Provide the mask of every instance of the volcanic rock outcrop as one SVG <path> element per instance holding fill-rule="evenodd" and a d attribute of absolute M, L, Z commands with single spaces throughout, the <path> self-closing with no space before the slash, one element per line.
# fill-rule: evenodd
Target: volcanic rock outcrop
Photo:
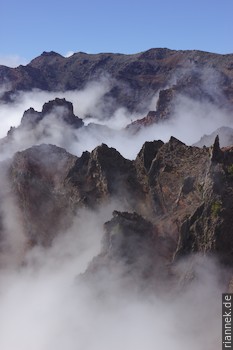
<path fill-rule="evenodd" d="M 0 153 L 5 153 L 10 157 L 17 151 L 28 148 L 35 144 L 48 143 L 52 142 L 56 138 L 60 139 L 60 143 L 57 139 L 59 146 L 65 147 L 65 143 L 67 142 L 73 137 L 76 130 L 84 126 L 83 120 L 76 116 L 75 116 L 72 103 L 64 99 L 56 98 L 44 104 L 41 112 L 36 111 L 32 108 L 25 111 L 18 127 L 11 127 L 7 134 L 7 136 L 0 140 Z M 62 139 L 62 135 L 64 134 L 65 129 L 68 140 Z"/>
<path fill-rule="evenodd" d="M 127 126 L 127 129 L 137 132 L 142 127 L 146 127 L 159 122 L 169 119 L 174 111 L 175 105 L 175 99 L 177 96 L 177 92 L 175 88 L 168 88 L 170 89 L 160 90 L 158 99 L 155 111 L 149 111 L 146 117 L 137 120 L 133 122 Z"/>
<path fill-rule="evenodd" d="M 150 258 L 158 250 L 167 264 L 189 253 L 198 252 L 205 254 L 215 254 L 225 263 L 232 266 L 233 262 L 232 258 L 233 244 L 232 236 L 233 184 L 233 148 L 219 149 L 218 138 L 212 147 L 202 149 L 186 145 L 172 137 L 168 143 L 157 141 L 145 143 L 135 161 L 126 160 L 114 149 L 103 144 L 90 152 L 85 152 L 79 158 L 58 147 L 50 145 L 35 146 L 25 151 L 16 153 L 9 168 L 9 180 L 21 212 L 21 217 L 30 244 L 50 245 L 54 237 L 71 225 L 74 215 L 83 207 L 95 209 L 101 203 L 107 205 L 111 199 L 117 198 L 128 212 L 115 212 L 112 220 L 105 225 L 106 233 L 103 245 L 103 251 L 98 260 L 98 264 L 108 258 L 112 261 L 118 257 L 122 258 L 129 265 L 137 266 L 138 260 L 145 255 L 142 251 L 147 251 Z M 140 274 L 154 273 L 156 264 L 147 263 Z"/>
<path fill-rule="evenodd" d="M 29 127 L 33 128 L 42 120 L 52 114 L 56 115 L 57 119 L 74 128 L 79 128 L 84 125 L 81 119 L 74 115 L 73 107 L 72 103 L 64 99 L 56 98 L 44 104 L 41 112 L 38 112 L 31 108 L 29 110 L 25 111 L 21 121 L 21 127 Z"/>
<path fill-rule="evenodd" d="M 81 119 L 74 115 L 73 106 L 71 102 L 66 101 L 66 99 L 61 99 L 57 98 L 44 104 L 41 112 L 38 112 L 31 108 L 24 112 L 21 122 L 20 128 L 32 129 L 36 127 L 44 118 L 49 118 L 51 115 L 55 117 L 55 121 L 60 121 L 64 123 L 64 125 L 69 126 L 75 129 L 83 126 L 84 124 Z M 12 128 L 10 133 L 13 132 Z"/>

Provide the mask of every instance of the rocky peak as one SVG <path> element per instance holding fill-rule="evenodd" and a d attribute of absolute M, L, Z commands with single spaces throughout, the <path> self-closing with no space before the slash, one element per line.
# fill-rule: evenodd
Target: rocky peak
<path fill-rule="evenodd" d="M 99 189 L 99 191 L 108 194 L 106 195 L 117 196 L 126 204 L 131 206 L 132 205 L 131 201 L 133 201 L 137 207 L 138 196 L 142 196 L 142 190 L 140 185 L 137 180 L 137 175 L 136 170 L 132 161 L 125 159 L 118 151 L 113 148 L 109 148 L 107 145 L 103 144 L 99 146 L 91 152 L 90 157 L 88 168 L 88 173 L 94 181 L 96 189 Z M 139 203 L 140 206 L 140 200 Z"/>
<path fill-rule="evenodd" d="M 55 98 L 55 100 L 49 101 L 50 102 L 44 104 L 42 110 L 42 116 L 44 117 L 52 113 L 60 120 L 65 122 L 67 124 L 75 128 L 79 128 L 84 125 L 83 121 L 81 119 L 74 115 L 73 106 L 73 104 L 65 99 Z"/>
<path fill-rule="evenodd" d="M 55 99 L 48 102 L 44 104 L 42 110 L 42 114 L 45 115 L 50 113 L 53 112 L 54 109 L 58 107 L 62 107 L 66 109 L 67 113 L 71 114 L 75 113 L 73 111 L 73 107 L 72 103 L 68 101 L 64 98 L 55 98 Z"/>
<path fill-rule="evenodd" d="M 139 167 L 141 163 L 146 170 L 148 172 L 152 163 L 153 159 L 156 157 L 158 150 L 162 147 L 164 143 L 160 140 L 156 141 L 148 142 L 145 142 L 142 148 L 138 154 L 136 158 L 135 162 Z"/>
<path fill-rule="evenodd" d="M 61 55 L 53 51 L 48 51 L 50 52 L 44 51 L 43 52 L 41 55 L 43 57 L 63 57 Z"/>
<path fill-rule="evenodd" d="M 11 134 L 21 130 L 22 129 L 28 129 L 30 130 L 36 128 L 41 121 L 46 118 L 50 118 L 52 114 L 55 118 L 53 122 L 60 121 L 64 123 L 73 128 L 81 128 L 84 124 L 81 119 L 74 115 L 73 107 L 72 103 L 68 101 L 64 98 L 62 99 L 56 98 L 44 104 L 41 112 L 35 111 L 34 108 L 30 108 L 26 111 L 25 111 L 21 120 L 21 123 L 19 127 L 12 130 Z"/>
<path fill-rule="evenodd" d="M 105 255 L 111 255 L 115 249 L 112 244 L 120 245 L 124 253 L 124 243 L 129 248 L 131 240 L 131 232 L 133 241 L 138 242 L 146 235 L 145 241 L 152 246 L 152 241 L 158 239 L 164 241 L 159 247 L 164 249 L 164 258 L 172 260 L 173 255 L 177 257 L 191 251 L 204 252 L 217 252 L 231 262 L 232 240 L 231 229 L 232 225 L 233 195 L 232 170 L 233 154 L 232 148 L 222 149 L 222 155 L 221 162 L 211 161 L 211 148 L 201 148 L 188 146 L 173 137 L 166 144 L 161 141 L 148 142 L 144 144 L 135 161 L 128 160 L 121 156 L 115 149 L 103 144 L 90 152 L 84 152 L 80 158 L 71 155 L 64 150 L 55 146 L 47 145 L 36 146 L 15 155 L 10 171 L 9 178 L 19 202 L 28 235 L 32 241 L 47 244 L 60 230 L 59 225 L 64 228 L 63 222 L 67 225 L 76 211 L 83 207 L 95 208 L 99 204 L 117 198 L 128 213 L 114 212 L 113 218 L 105 227 L 109 234 L 105 246 Z M 144 249 L 143 243 L 137 243 L 139 249 Z M 50 217 L 46 220 L 42 220 L 46 212 Z M 215 148 L 219 152 L 218 141 L 216 139 Z M 165 246 L 170 247 L 166 252 Z M 134 259 L 135 255 L 129 258 Z"/>
<path fill-rule="evenodd" d="M 151 60 L 155 59 L 160 60 L 169 57 L 171 55 L 176 53 L 176 51 L 168 49 L 169 48 L 153 48 L 146 51 L 141 54 L 140 58 L 145 59 L 149 59 Z"/>
<path fill-rule="evenodd" d="M 41 55 L 32 60 L 29 64 L 29 66 L 37 69 L 41 69 L 43 66 L 44 64 L 44 68 L 47 65 L 52 65 L 59 61 L 61 61 L 65 58 L 63 56 L 53 51 L 48 52 L 44 51 Z"/>
<path fill-rule="evenodd" d="M 168 88 L 170 89 L 160 90 L 159 95 L 159 97 L 157 103 L 156 110 L 159 116 L 159 119 L 168 119 L 173 110 L 174 106 L 174 99 L 176 95 L 176 92 L 174 88 Z"/>
<path fill-rule="evenodd" d="M 105 144 L 100 144 L 102 145 L 96 147 L 92 152 L 91 154 L 91 158 L 97 162 L 100 166 L 105 166 L 103 165 L 110 166 L 116 166 L 125 163 L 123 164 L 129 163 L 127 164 L 131 163 L 125 159 L 115 148 L 110 147 L 110 148 Z"/>
<path fill-rule="evenodd" d="M 32 147 L 24 151 L 18 152 L 14 155 L 11 170 L 15 184 L 18 180 L 23 181 L 29 178 L 33 178 L 35 182 L 39 178 L 53 186 L 60 186 L 64 180 L 67 175 L 67 171 L 74 163 L 77 158 L 66 151 L 62 148 L 53 145 L 41 144 L 41 145 Z"/>
<path fill-rule="evenodd" d="M 219 137 L 218 135 L 217 135 L 214 142 L 212 149 L 212 155 L 211 160 L 214 162 L 220 162 L 222 158 L 223 154 L 220 148 Z"/>
<path fill-rule="evenodd" d="M 160 90 L 158 99 L 155 111 L 149 111 L 146 117 L 137 120 L 128 125 L 126 128 L 135 132 L 137 132 L 142 127 L 146 127 L 164 120 L 169 119 L 169 118 L 174 110 L 174 104 L 177 93 L 174 87 L 172 88 L 167 89 L 163 90 Z"/>
<path fill-rule="evenodd" d="M 25 111 L 21 120 L 21 127 L 27 127 L 34 128 L 43 118 L 43 114 L 39 112 L 35 111 L 35 109 L 33 108 L 29 108 L 29 109 Z"/>
<path fill-rule="evenodd" d="M 112 219 L 104 224 L 105 233 L 103 238 L 101 254 L 95 258 L 93 260 L 85 273 L 86 278 L 96 278 L 99 283 L 103 283 L 103 276 L 102 272 L 104 267 L 106 271 L 104 278 L 111 281 L 111 278 L 115 279 L 115 273 L 123 275 L 120 277 L 131 283 L 128 285 L 134 288 L 139 281 L 139 288 L 148 289 L 148 280 L 152 281 L 153 288 L 159 289 L 159 284 L 153 283 L 164 276 L 168 274 L 168 270 L 166 266 L 167 259 L 162 256 L 163 246 L 162 240 L 158 239 L 156 228 L 153 224 L 140 215 L 136 213 L 114 211 Z"/>
<path fill-rule="evenodd" d="M 130 259 L 134 258 L 129 254 L 143 254 L 143 252 L 141 251 L 136 252 L 136 249 L 132 249 L 132 245 L 139 243 L 139 240 L 143 240 L 145 238 L 150 240 L 150 244 L 155 240 L 156 234 L 156 230 L 150 222 L 146 220 L 141 216 L 134 212 L 134 213 L 114 211 L 112 220 L 105 223 L 105 230 L 106 232 L 104 245 L 107 253 L 113 256 L 121 256 L 125 259 Z"/>

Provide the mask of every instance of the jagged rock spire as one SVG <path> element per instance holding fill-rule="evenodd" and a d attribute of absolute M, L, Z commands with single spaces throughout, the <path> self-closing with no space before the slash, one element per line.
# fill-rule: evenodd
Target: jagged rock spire
<path fill-rule="evenodd" d="M 221 160 L 222 156 L 222 152 L 220 148 L 219 137 L 219 135 L 217 135 L 214 142 L 212 150 L 211 160 L 214 162 L 219 162 Z"/>

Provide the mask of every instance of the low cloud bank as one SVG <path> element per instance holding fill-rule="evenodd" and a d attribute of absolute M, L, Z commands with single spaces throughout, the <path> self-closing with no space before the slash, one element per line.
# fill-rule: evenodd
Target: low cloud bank
<path fill-rule="evenodd" d="M 1 131 L 1 137 L 5 136 L 10 127 L 19 125 L 24 111 L 32 107 L 37 111 L 41 111 L 43 104 L 56 97 L 65 98 L 73 103 L 74 109 L 74 113 L 82 119 L 87 127 L 77 130 L 73 130 L 69 127 L 61 122 L 58 117 L 59 111 L 53 111 L 53 116 L 45 119 L 32 130 L 29 132 L 22 129 L 13 135 L 15 139 L 11 145 L 12 149 L 8 148 L 8 156 L 18 150 L 24 149 L 38 143 L 51 143 L 65 148 L 70 152 L 79 156 L 86 150 L 90 151 L 101 143 L 106 143 L 108 146 L 116 148 L 121 154 L 127 158 L 133 159 L 140 149 L 145 141 L 151 141 L 159 138 L 165 142 L 172 136 L 173 136 L 190 145 L 196 142 L 205 134 L 209 134 L 221 126 L 233 126 L 229 111 L 223 108 L 219 108 L 209 101 L 198 101 L 179 94 L 175 101 L 175 108 L 172 117 L 168 120 L 146 127 L 141 128 L 136 134 L 124 129 L 129 124 L 133 121 L 146 115 L 148 111 L 147 107 L 142 115 L 134 114 L 130 113 L 125 107 L 118 107 L 112 115 L 102 97 L 109 91 L 110 86 L 107 79 L 104 78 L 98 82 L 89 83 L 83 91 L 70 91 L 63 93 L 52 92 L 50 93 L 36 90 L 27 93 L 23 92 L 17 94 L 13 104 L 1 104 L 0 109 Z M 158 95 L 157 93 L 148 104 L 149 109 L 156 108 L 156 102 Z M 115 103 L 110 98 L 109 103 Z"/>
<path fill-rule="evenodd" d="M 97 212 L 81 210 L 69 230 L 55 239 L 51 248 L 35 247 L 25 252 L 25 238 L 24 229 L 18 217 L 15 199 L 8 192 L 9 186 L 2 181 L 2 196 L 7 198 L 1 206 L 2 221 L 6 231 L 5 244 L 0 250 L 6 249 L 1 255 L 0 286 L 0 348 L 5 350 L 20 349 L 24 350 L 75 349 L 95 350 L 116 349 L 140 350 L 144 348 L 148 350 L 158 348 L 166 349 L 213 350 L 220 348 L 221 328 L 221 302 L 222 284 L 220 283 L 222 271 L 214 260 L 196 256 L 177 264 L 177 272 L 184 275 L 189 273 L 189 268 L 195 272 L 195 279 L 189 284 L 177 293 L 165 293 L 161 296 L 154 293 L 137 293 L 121 281 L 121 271 L 113 271 L 114 288 L 109 288 L 107 275 L 98 283 L 92 282 L 87 284 L 80 276 L 86 269 L 91 261 L 100 252 L 103 233 L 103 223 L 111 218 L 112 209 L 125 210 L 118 202 L 102 208 Z M 78 156 L 84 151 L 90 151 L 102 142 L 117 149 L 125 158 L 134 159 L 145 141 L 160 139 L 167 142 L 172 135 L 190 145 L 197 141 L 204 133 L 208 134 L 223 125 L 233 126 L 227 110 L 218 108 L 210 102 L 197 101 L 181 95 L 177 98 L 173 117 L 169 120 L 142 129 L 135 134 L 128 130 L 122 130 L 125 126 L 140 117 L 121 106 L 111 115 L 108 110 L 114 102 L 111 98 L 106 102 L 103 98 L 110 88 L 107 78 L 100 81 L 89 83 L 83 91 L 51 93 L 36 90 L 27 93 L 21 92 L 16 95 L 13 104 L 0 104 L 1 137 L 5 136 L 10 127 L 19 125 L 24 111 L 31 107 L 40 112 L 44 103 L 57 97 L 64 97 L 73 103 L 75 114 L 84 120 L 86 127 L 75 130 L 65 124 L 57 115 L 63 111 L 54 110 L 32 129 L 19 129 L 13 135 L 10 143 L 2 146 L 1 160 L 11 157 L 15 152 L 39 143 L 51 143 L 61 147 Z M 156 103 L 158 94 L 147 105 L 144 116 Z M 2 93 L 9 88 L 6 84 L 2 89 Z M 99 125 L 88 124 L 91 122 Z"/>
<path fill-rule="evenodd" d="M 156 295 L 152 289 L 150 293 L 137 292 L 129 285 L 122 283 L 120 267 L 112 271 L 111 279 L 113 286 L 109 285 L 109 276 L 102 276 L 98 282 L 90 280 L 88 284 L 77 276 L 84 272 L 93 257 L 99 253 L 103 234 L 102 224 L 110 214 L 110 208 L 102 208 L 97 212 L 84 211 L 80 213 L 69 230 L 55 240 L 51 248 L 35 247 L 27 253 L 21 265 L 9 264 L 9 259 L 6 265 L 1 268 L 0 279 L 0 305 L 1 309 L 0 320 L 1 331 L 0 340 L 0 347 L 5 350 L 22 349 L 48 350 L 52 348 L 61 349 L 75 349 L 98 350 L 126 348 L 132 350 L 145 348 L 149 350 L 158 347 L 165 349 L 216 350 L 220 348 L 221 326 L 221 289 L 220 280 L 221 270 L 213 260 L 201 257 L 195 256 L 181 262 L 177 266 L 177 273 L 188 274 L 190 268 L 195 274 L 195 279 L 182 290 L 177 293 L 164 291 L 163 295 Z M 13 232 L 17 236 L 17 229 Z"/>

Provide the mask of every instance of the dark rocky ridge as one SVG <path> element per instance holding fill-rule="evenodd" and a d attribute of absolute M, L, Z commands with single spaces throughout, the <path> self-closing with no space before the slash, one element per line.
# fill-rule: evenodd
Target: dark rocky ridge
<path fill-rule="evenodd" d="M 81 157 L 77 157 L 54 145 L 45 145 L 35 146 L 15 154 L 9 168 L 9 193 L 16 198 L 21 220 L 27 239 L 26 248 L 36 245 L 50 246 L 54 238 L 71 226 L 74 216 L 82 208 L 96 209 L 101 204 L 108 205 L 109 201 L 116 198 L 127 212 L 114 212 L 112 220 L 105 224 L 105 232 L 102 251 L 91 263 L 85 275 L 89 276 L 98 275 L 104 268 L 109 275 L 116 264 L 124 265 L 124 274 L 130 278 L 144 280 L 143 289 L 149 279 L 169 278 L 173 281 L 174 275 L 172 269 L 173 264 L 182 257 L 193 253 L 214 254 L 226 265 L 233 267 L 232 253 L 233 249 L 232 231 L 233 187 L 233 147 L 220 149 L 218 136 L 212 146 L 201 148 L 188 146 L 171 136 L 170 141 L 165 144 L 161 141 L 146 142 L 134 161 L 126 160 L 120 153 L 104 144 L 96 148 L 91 152 L 84 152 Z M 34 132 L 37 126 L 52 114 L 67 127 L 73 129 L 83 127 L 83 121 L 74 115 L 72 104 L 64 99 L 56 99 L 45 104 L 41 112 L 30 109 L 24 113 L 20 128 L 12 128 L 2 143 L 7 149 L 16 132 L 24 130 Z M 151 111 L 147 117 L 134 123 L 129 127 L 136 128 L 169 118 L 172 112 L 174 99 L 179 91 L 178 86 L 160 91 L 156 111 Z M 4 223 L 0 218 L 0 237 L 4 235 Z M 4 202 L 5 191 L 1 198 Z M 46 128 L 41 131 L 46 133 Z"/>
<path fill-rule="evenodd" d="M 44 104 L 41 112 L 38 112 L 31 108 L 29 110 L 25 111 L 21 121 L 21 127 L 30 127 L 32 128 L 47 116 L 52 113 L 56 115 L 56 118 L 61 120 L 61 121 L 75 129 L 83 126 L 84 124 L 81 119 L 74 115 L 73 107 L 72 103 L 63 98 L 63 99 L 56 98 L 56 99 Z"/>
<path fill-rule="evenodd" d="M 178 51 L 159 48 L 149 50 L 141 53 L 129 55 L 105 53 L 97 54 L 88 54 L 80 52 L 66 58 L 54 52 L 45 52 L 40 56 L 32 60 L 28 65 L 11 68 L 0 66 L 0 83 L 11 85 L 10 89 L 2 96 L 2 100 L 9 101 L 17 91 L 29 91 L 35 88 L 47 91 L 63 91 L 81 89 L 90 81 L 96 80 L 106 74 L 110 77 L 111 84 L 110 91 L 106 94 L 105 99 L 110 97 L 116 100 L 116 104 L 127 107 L 131 111 L 139 109 L 141 104 L 149 100 L 159 90 L 174 87 L 180 93 L 200 99 L 207 99 L 218 105 L 233 104 L 233 54 L 223 55 L 199 51 Z"/>
<path fill-rule="evenodd" d="M 154 276 L 168 276 L 171 272 L 169 266 L 180 257 L 197 252 L 203 254 L 214 254 L 225 264 L 232 267 L 233 263 L 232 217 L 233 203 L 233 182 L 232 177 L 233 151 L 231 147 L 220 150 L 217 138 L 213 147 L 202 149 L 185 145 L 173 137 L 165 145 L 162 141 L 146 142 L 135 161 L 124 159 L 115 149 L 102 145 L 90 152 L 86 152 L 79 158 L 58 147 L 50 145 L 35 146 L 25 151 L 16 153 L 9 169 L 9 179 L 13 193 L 16 197 L 29 245 L 41 244 L 45 246 L 50 245 L 53 239 L 71 225 L 74 216 L 80 208 L 96 208 L 102 203 L 107 205 L 111 199 L 118 198 L 124 205 L 128 212 L 115 212 L 113 219 L 106 223 L 102 253 L 91 263 L 87 273 L 91 275 L 104 266 L 111 269 L 116 260 L 126 265 L 125 273 L 144 280 Z"/>
<path fill-rule="evenodd" d="M 76 116 L 75 116 L 72 103 L 67 101 L 64 99 L 56 98 L 44 104 L 41 112 L 36 111 L 32 108 L 25 111 L 22 117 L 20 125 L 17 127 L 11 127 L 6 136 L 0 140 L 0 153 L 9 153 L 9 157 L 17 151 L 33 146 L 31 145 L 52 142 L 49 138 L 55 132 L 57 127 L 60 130 L 66 130 L 69 140 L 73 137 L 76 130 L 84 126 L 83 120 Z"/>

